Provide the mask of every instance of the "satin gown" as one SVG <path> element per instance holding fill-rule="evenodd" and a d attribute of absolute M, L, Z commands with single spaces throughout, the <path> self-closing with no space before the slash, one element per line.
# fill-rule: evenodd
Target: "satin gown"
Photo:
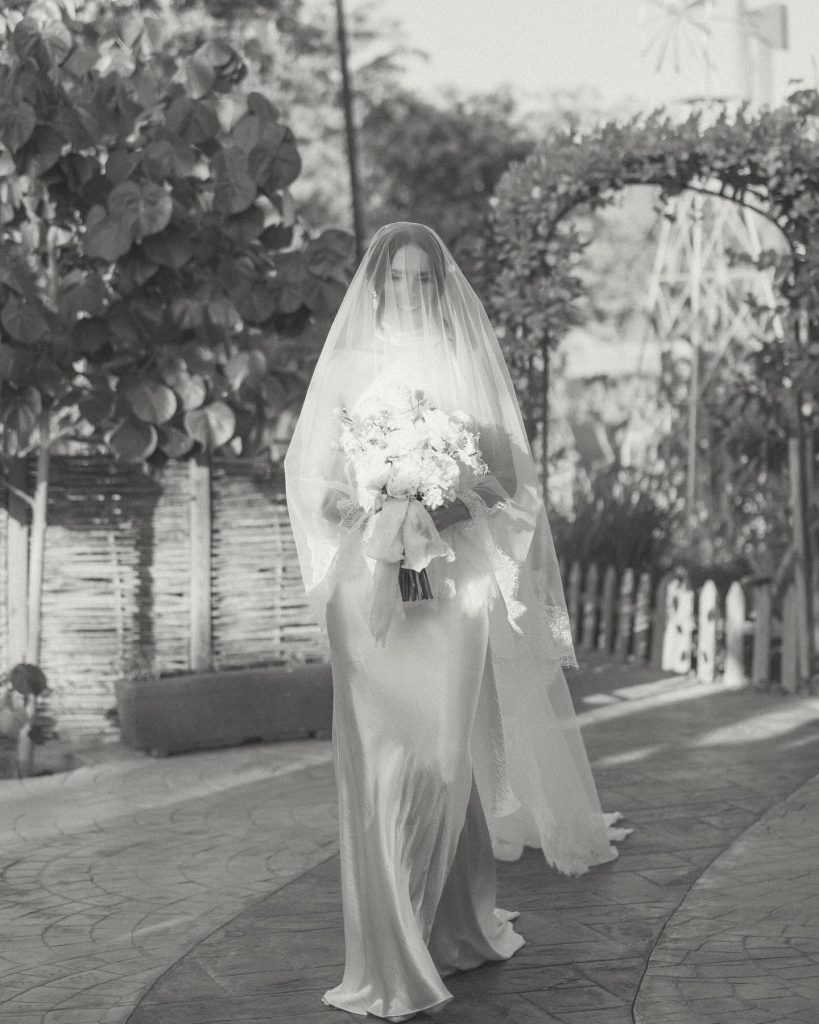
<path fill-rule="evenodd" d="M 363 556 L 358 574 L 339 582 L 326 608 L 334 687 L 334 757 L 339 796 L 342 891 L 346 960 L 343 981 L 324 996 L 324 1002 L 356 1014 L 371 1014 L 390 1020 L 405 1020 L 422 1010 L 437 1010 L 452 998 L 442 980 L 447 974 L 511 956 L 525 942 L 510 923 L 517 915 L 495 908 L 495 868 L 489 832 L 473 775 L 470 747 L 492 677 L 487 663 L 489 591 L 493 585 L 490 567 L 470 538 L 470 523 L 456 523 L 443 533 L 457 555 L 454 563 L 436 559 L 428 569 L 436 600 L 406 603 L 406 618 L 393 621 L 385 647 L 375 645 L 368 626 L 372 582 Z"/>

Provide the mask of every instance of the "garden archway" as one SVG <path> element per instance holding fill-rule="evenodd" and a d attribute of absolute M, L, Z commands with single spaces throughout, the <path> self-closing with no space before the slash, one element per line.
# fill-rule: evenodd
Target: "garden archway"
<path fill-rule="evenodd" d="M 493 203 L 493 253 L 500 271 L 494 279 L 491 300 L 513 367 L 531 366 L 531 358 L 538 352 L 548 368 L 548 355 L 576 319 L 576 303 L 583 289 L 576 268 L 585 243 L 572 215 L 603 209 L 627 185 L 658 185 L 664 198 L 690 190 L 732 201 L 765 217 L 779 228 L 786 243 L 783 252 L 764 251 L 757 264 L 774 268 L 777 287 L 776 311 L 783 326 L 782 338 L 772 336 L 763 340 L 780 371 L 778 402 L 786 412 L 782 423 L 794 455 L 791 479 L 794 567 L 800 607 L 801 675 L 810 677 L 813 662 L 812 553 L 810 493 L 814 438 L 819 428 L 819 252 L 819 91 L 812 89 L 795 92 L 784 107 L 752 115 L 745 106 L 734 112 L 723 106 L 716 115 L 697 110 L 681 123 L 662 110 L 624 123 L 610 122 L 583 134 L 572 129 L 550 135 L 528 159 L 511 167 L 500 181 Z M 544 470 L 549 450 L 543 445 Z M 548 370 L 542 387 L 548 387 Z"/>

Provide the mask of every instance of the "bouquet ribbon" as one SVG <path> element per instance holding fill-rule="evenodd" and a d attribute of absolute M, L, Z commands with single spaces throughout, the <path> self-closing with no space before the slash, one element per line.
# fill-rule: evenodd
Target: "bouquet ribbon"
<path fill-rule="evenodd" d="M 400 598 L 396 584 L 397 573 L 400 565 L 420 573 L 435 557 L 443 557 L 452 562 L 455 556 L 451 547 L 442 539 L 428 511 L 420 500 L 412 498 L 397 498 L 387 497 L 380 511 L 371 517 L 366 531 L 364 550 L 367 555 L 377 561 L 373 584 L 373 598 L 370 619 L 370 629 L 377 642 L 383 644 Z"/>

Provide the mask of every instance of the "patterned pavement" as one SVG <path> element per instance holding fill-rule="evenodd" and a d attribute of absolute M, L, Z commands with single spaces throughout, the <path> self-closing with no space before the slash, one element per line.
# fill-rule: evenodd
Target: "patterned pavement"
<path fill-rule="evenodd" d="M 624 811 L 635 830 L 617 860 L 575 880 L 558 876 L 531 850 L 518 863 L 499 865 L 500 903 L 522 911 L 518 927 L 528 941 L 515 959 L 448 979 L 456 999 L 436 1019 L 441 1024 L 560 1022 L 564 1024 L 757 1024 L 816 1020 L 819 1003 L 819 878 L 814 867 L 819 815 L 819 767 L 819 700 L 723 689 L 595 661 L 573 676 L 573 692 L 605 807 Z M 320 993 L 338 980 L 342 961 L 334 792 L 328 742 L 309 741 L 189 755 L 157 761 L 135 756 L 44 779 L 0 784 L 0 1023 L 9 1024 L 212 1024 L 340 1022 L 358 1019 L 320 1005 Z"/>

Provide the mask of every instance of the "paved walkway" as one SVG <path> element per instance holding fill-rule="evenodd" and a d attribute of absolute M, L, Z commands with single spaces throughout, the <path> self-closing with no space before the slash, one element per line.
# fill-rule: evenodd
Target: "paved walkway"
<path fill-rule="evenodd" d="M 816 1020 L 819 1001 L 819 880 L 814 869 L 819 812 L 819 752 L 819 700 L 723 689 L 596 663 L 574 676 L 573 691 L 604 805 L 625 811 L 636 832 L 623 844 L 620 859 L 575 880 L 558 876 L 531 850 L 517 863 L 499 865 L 500 902 L 522 911 L 519 926 L 528 943 L 514 959 L 448 979 L 456 1000 L 435 1019 L 441 1023 L 580 1024 L 725 1024 Z M 0 784 L 0 1023 L 9 1024 L 180 1024 L 349 1022 L 356 1019 L 320 1005 L 320 993 L 338 980 L 343 959 L 335 833 L 335 804 L 328 743 L 314 741 L 153 760 L 135 757 L 46 779 Z"/>

